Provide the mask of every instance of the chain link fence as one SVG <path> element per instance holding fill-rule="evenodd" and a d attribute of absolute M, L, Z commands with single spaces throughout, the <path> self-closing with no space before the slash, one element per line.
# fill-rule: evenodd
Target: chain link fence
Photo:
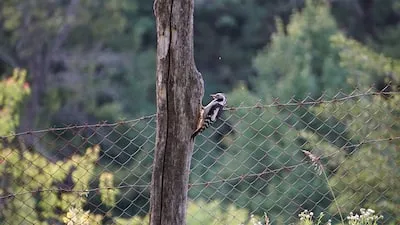
<path fill-rule="evenodd" d="M 364 92 L 356 91 L 350 94 L 339 93 L 331 98 L 325 97 L 314 99 L 307 97 L 301 100 L 293 98 L 283 103 L 276 99 L 270 104 L 239 105 L 225 108 L 223 119 L 197 137 L 191 164 L 187 221 L 188 225 L 229 224 L 253 224 L 255 220 L 265 225 L 267 216 L 270 224 L 295 224 L 299 221 L 298 214 L 306 210 L 314 212 L 315 217 L 322 212 L 326 215 L 322 219 L 325 223 L 330 219 L 333 224 L 346 220 L 347 215 L 362 208 L 371 208 L 384 217 L 380 221 L 387 225 L 400 223 L 400 171 L 399 167 L 400 121 L 400 96 L 398 92 L 375 92 L 369 90 Z M 74 126 L 19 133 L 1 137 L 0 150 L 0 222 L 4 224 L 148 224 L 151 175 L 155 140 L 156 118 L 154 114 L 135 120 Z"/>

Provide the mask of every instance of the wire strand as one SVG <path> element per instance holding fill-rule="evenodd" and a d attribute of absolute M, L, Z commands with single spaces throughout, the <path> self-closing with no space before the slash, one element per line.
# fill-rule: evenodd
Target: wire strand
<path fill-rule="evenodd" d="M 96 192 L 101 190 L 114 189 L 137 188 L 149 188 L 150 184 L 139 185 L 135 184 L 131 184 L 129 185 L 122 185 L 113 187 L 93 188 L 92 189 L 76 190 L 58 188 L 40 189 L 32 191 L 26 191 L 17 193 L 13 193 L 1 196 L 0 195 L 0 200 L 15 197 L 21 195 L 38 193 L 47 192 L 60 192 L 81 193 Z M 293 170 L 300 166 L 305 165 L 310 163 L 306 160 L 295 165 L 290 166 L 286 166 L 276 169 L 272 170 L 267 168 L 262 172 L 256 173 L 245 174 L 231 178 L 221 179 L 217 180 L 213 180 L 202 182 L 193 183 L 188 185 L 189 187 L 198 186 L 208 186 L 212 184 L 223 183 L 231 182 L 237 180 L 243 180 L 250 177 L 260 177 L 267 174 L 273 174 L 277 173 L 281 171 Z M 358 147 L 365 144 L 371 143 L 382 142 L 387 141 L 400 140 L 400 136 L 396 137 L 385 138 L 370 140 L 363 141 L 357 144 L 345 146 L 339 149 Z M 320 159 L 328 158 L 340 153 L 338 151 L 333 153 L 320 157 Z"/>

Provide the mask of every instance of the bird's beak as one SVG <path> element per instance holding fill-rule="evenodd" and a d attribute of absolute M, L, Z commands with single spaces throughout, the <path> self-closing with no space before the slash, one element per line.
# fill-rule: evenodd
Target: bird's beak
<path fill-rule="evenodd" d="M 214 94 L 209 95 L 214 99 L 216 98 L 216 95 Z"/>

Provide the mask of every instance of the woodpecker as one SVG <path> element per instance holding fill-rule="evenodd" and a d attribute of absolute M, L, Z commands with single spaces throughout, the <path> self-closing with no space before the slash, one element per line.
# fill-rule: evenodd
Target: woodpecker
<path fill-rule="evenodd" d="M 223 109 L 226 104 L 226 98 L 224 94 L 220 93 L 210 95 L 213 99 L 209 104 L 202 108 L 198 125 L 196 130 L 192 135 L 191 137 L 192 139 L 207 128 L 213 123 L 222 115 Z"/>

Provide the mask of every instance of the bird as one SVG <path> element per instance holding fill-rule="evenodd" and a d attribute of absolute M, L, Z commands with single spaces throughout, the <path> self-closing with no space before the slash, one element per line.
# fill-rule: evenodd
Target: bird
<path fill-rule="evenodd" d="M 191 137 L 193 139 L 200 133 L 210 126 L 213 123 L 222 115 L 223 109 L 227 102 L 227 100 L 226 96 L 222 93 L 218 93 L 210 95 L 213 99 L 211 102 L 201 109 L 199 122 L 197 128 L 194 132 Z"/>

